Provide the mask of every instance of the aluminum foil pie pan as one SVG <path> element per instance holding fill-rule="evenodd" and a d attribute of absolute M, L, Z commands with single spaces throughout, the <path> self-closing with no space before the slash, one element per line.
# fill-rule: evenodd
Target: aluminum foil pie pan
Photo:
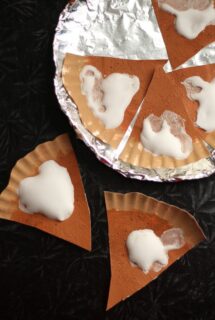
<path fill-rule="evenodd" d="M 54 59 L 56 67 L 56 72 L 54 81 L 56 94 L 62 110 L 67 116 L 71 125 L 74 127 L 78 135 L 85 143 L 96 155 L 99 160 L 126 177 L 135 179 L 162 182 L 167 181 L 176 182 L 176 181 L 197 179 L 209 176 L 215 172 L 214 151 L 209 145 L 208 147 L 212 157 L 206 158 L 185 166 L 173 169 L 150 169 L 134 166 L 119 160 L 119 156 L 123 149 L 131 133 L 133 127 L 139 110 L 127 130 L 122 140 L 116 150 L 112 148 L 94 136 L 85 128 L 80 119 L 77 106 L 68 94 L 63 85 L 62 78 L 62 71 L 63 61 L 66 53 L 70 53 L 82 56 L 106 56 L 118 58 L 141 60 L 167 60 L 167 55 L 165 46 L 155 15 L 152 5 L 150 0 L 89 0 L 85 1 L 77 0 L 73 3 L 69 3 L 60 15 L 54 39 Z M 215 43 L 212 43 L 187 62 L 180 67 L 184 67 L 207 64 L 215 62 Z M 164 69 L 167 72 L 172 71 L 171 66 L 168 62 Z"/>

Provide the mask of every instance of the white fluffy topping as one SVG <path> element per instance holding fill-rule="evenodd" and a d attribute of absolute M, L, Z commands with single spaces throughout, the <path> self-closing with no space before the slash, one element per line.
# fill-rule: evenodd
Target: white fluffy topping
<path fill-rule="evenodd" d="M 61 221 L 65 220 L 70 217 L 73 212 L 74 208 L 74 188 L 69 175 L 68 170 L 52 160 L 43 163 L 39 168 L 39 174 L 36 176 L 26 178 L 21 181 L 18 189 L 18 193 L 20 201 L 19 208 L 23 211 L 30 214 L 35 213 L 40 213 L 46 216 L 51 219 L 55 219 Z"/>
<path fill-rule="evenodd" d="M 166 119 L 162 119 L 161 126 L 160 130 L 158 131 L 153 130 L 151 121 L 150 120 L 152 115 L 151 115 L 144 119 L 143 124 L 143 128 L 140 137 L 143 146 L 146 150 L 151 152 L 155 155 L 159 155 L 172 157 L 179 160 L 185 159 L 189 156 L 193 149 L 192 138 L 186 133 L 185 128 L 181 126 L 178 130 L 182 140 L 171 132 L 171 127 L 169 123 L 168 123 Z"/>
<path fill-rule="evenodd" d="M 123 121 L 125 112 L 127 108 L 130 104 L 133 97 L 139 89 L 140 85 L 139 78 L 131 75 L 119 73 L 111 73 L 108 77 L 104 78 L 98 69 L 90 65 L 86 65 L 82 70 L 80 74 L 81 86 L 82 94 L 86 96 L 88 105 L 91 109 L 96 117 L 100 119 L 103 123 L 107 129 L 113 129 L 121 125 Z"/>
<path fill-rule="evenodd" d="M 190 40 L 195 39 L 206 27 L 210 25 L 215 24 L 215 11 L 213 3 L 211 0 L 211 4 L 206 8 L 202 10 L 198 10 L 193 8 L 190 8 L 186 10 L 178 10 L 174 8 L 168 4 L 163 2 L 164 1 L 160 1 L 159 4 L 162 9 L 166 11 L 175 15 L 176 17 L 175 23 L 175 27 L 178 33 Z"/>
<path fill-rule="evenodd" d="M 199 102 L 199 107 L 197 113 L 197 117 L 196 124 L 201 128 L 208 132 L 213 131 L 215 130 L 215 79 L 213 79 L 211 83 L 204 81 L 201 77 L 197 76 L 196 76 L 186 79 L 183 83 L 187 89 L 188 97 L 192 99 Z M 200 92 L 195 92 L 195 88 L 200 89 Z M 194 88 L 194 89 L 192 92 L 192 88 Z"/>
<path fill-rule="evenodd" d="M 137 230 L 131 232 L 128 237 L 126 243 L 128 251 L 129 259 L 132 263 L 138 266 L 144 273 L 148 273 L 153 266 L 154 271 L 157 272 L 164 266 L 168 265 L 168 251 L 178 249 L 180 248 L 185 244 L 182 230 L 178 228 L 174 228 L 166 231 L 159 237 L 155 234 L 153 230 L 149 229 Z"/>

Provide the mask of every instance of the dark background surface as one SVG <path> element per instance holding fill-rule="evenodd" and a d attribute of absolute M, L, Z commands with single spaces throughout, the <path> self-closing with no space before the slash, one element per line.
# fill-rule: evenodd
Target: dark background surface
<path fill-rule="evenodd" d="M 30 319 L 43 320 L 79 319 L 132 320 L 154 319 L 215 320 L 215 176 L 198 181 L 185 182 L 178 184 L 159 184 L 127 180 L 100 163 L 81 141 L 77 139 L 65 116 L 61 112 L 53 88 L 54 65 L 52 55 L 52 42 L 59 15 L 67 1 L 63 0 L 0 0 L 0 187 L 2 191 L 7 184 L 11 169 L 18 159 L 33 149 L 40 143 L 53 138 L 59 134 L 67 131 L 71 134 L 73 145 L 77 155 L 92 215 L 93 252 L 89 253 L 79 248 L 34 229 L 16 223 L 0 220 L 0 320 L 26 320 Z M 207 239 L 172 266 L 156 280 L 136 294 L 106 313 L 105 308 L 110 278 L 109 258 L 106 215 L 103 196 L 103 190 L 121 191 L 119 192 L 139 191 L 189 210 L 196 218 L 205 232 Z"/>

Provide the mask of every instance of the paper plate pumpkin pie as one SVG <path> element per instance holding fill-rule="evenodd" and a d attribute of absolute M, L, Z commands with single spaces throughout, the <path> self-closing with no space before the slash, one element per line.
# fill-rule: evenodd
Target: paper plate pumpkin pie
<path fill-rule="evenodd" d="M 197 0 L 191 1 L 183 0 L 179 1 L 171 0 L 152 0 L 155 12 L 166 46 L 169 59 L 173 68 L 177 67 L 189 59 L 206 46 L 215 41 L 215 0 Z"/>
<path fill-rule="evenodd" d="M 169 74 L 165 73 L 162 68 L 158 67 L 155 72 L 140 112 L 129 139 L 123 151 L 120 156 L 121 160 L 132 165 L 147 168 L 177 168 L 192 163 L 209 156 L 209 154 L 201 138 L 195 128 L 186 111 L 187 98 L 184 94 L 182 86 L 177 86 Z"/>
<path fill-rule="evenodd" d="M 137 111 L 142 102 L 147 90 L 149 84 L 152 78 L 155 67 L 159 65 L 163 65 L 165 61 L 158 61 L 152 60 L 148 61 L 140 60 L 130 60 L 102 57 L 83 57 L 70 54 L 66 54 L 63 65 L 62 74 L 62 78 L 64 86 L 72 100 L 76 103 L 81 120 L 86 129 L 92 133 L 93 135 L 114 148 L 118 146 Z"/>
<path fill-rule="evenodd" d="M 133 294 L 141 289 L 158 276 L 172 264 L 200 242 L 205 239 L 204 234 L 195 220 L 188 212 L 141 194 L 135 193 L 121 194 L 106 192 L 105 197 L 108 221 L 109 246 L 111 266 L 111 277 L 107 307 L 108 310 L 121 301 L 126 299 Z"/>
<path fill-rule="evenodd" d="M 8 220 L 15 221 L 30 226 L 34 227 L 60 238 L 75 244 L 87 250 L 91 250 L 91 229 L 90 214 L 76 158 L 70 142 L 69 138 L 66 134 L 58 137 L 54 140 L 41 144 L 33 151 L 17 162 L 11 173 L 9 183 L 5 190 L 0 194 L 0 217 Z"/>

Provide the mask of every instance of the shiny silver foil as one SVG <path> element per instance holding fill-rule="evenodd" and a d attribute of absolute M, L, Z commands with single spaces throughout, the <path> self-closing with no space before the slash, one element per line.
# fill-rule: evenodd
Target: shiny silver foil
<path fill-rule="evenodd" d="M 72 5 L 68 5 L 61 15 L 57 29 L 55 39 L 55 50 L 60 51 L 63 53 L 69 52 L 75 54 L 82 55 L 111 56 L 120 58 L 135 59 L 167 59 L 167 55 L 166 50 L 150 0 L 92 0 L 82 1 L 78 0 Z"/>
<path fill-rule="evenodd" d="M 109 146 L 93 136 L 83 125 L 80 119 L 77 107 L 67 93 L 63 85 L 61 75 L 63 59 L 66 53 L 71 53 L 79 55 L 109 56 L 127 59 L 167 59 L 167 54 L 161 33 L 158 26 L 154 11 L 150 0 L 91 0 L 83 1 L 77 0 L 72 4 L 68 4 L 60 16 L 54 40 L 54 58 L 56 66 L 56 73 L 54 81 L 56 93 L 62 110 L 67 116 L 71 124 L 75 129 L 78 135 L 96 155 L 98 159 L 123 175 L 132 178 L 159 182 L 168 181 L 178 181 L 183 180 L 196 179 L 208 176 L 215 172 L 215 166 L 213 160 L 213 156 L 208 159 L 204 159 L 192 164 L 176 169 L 158 169 L 154 170 L 137 167 L 132 166 L 119 160 L 119 155 L 123 149 L 130 135 L 135 122 L 136 114 L 118 148 L 114 150 Z M 171 66 L 166 65 L 166 72 L 171 71 Z M 214 154 L 213 149 L 210 154 Z M 202 61 L 200 56 L 199 60 Z"/>

